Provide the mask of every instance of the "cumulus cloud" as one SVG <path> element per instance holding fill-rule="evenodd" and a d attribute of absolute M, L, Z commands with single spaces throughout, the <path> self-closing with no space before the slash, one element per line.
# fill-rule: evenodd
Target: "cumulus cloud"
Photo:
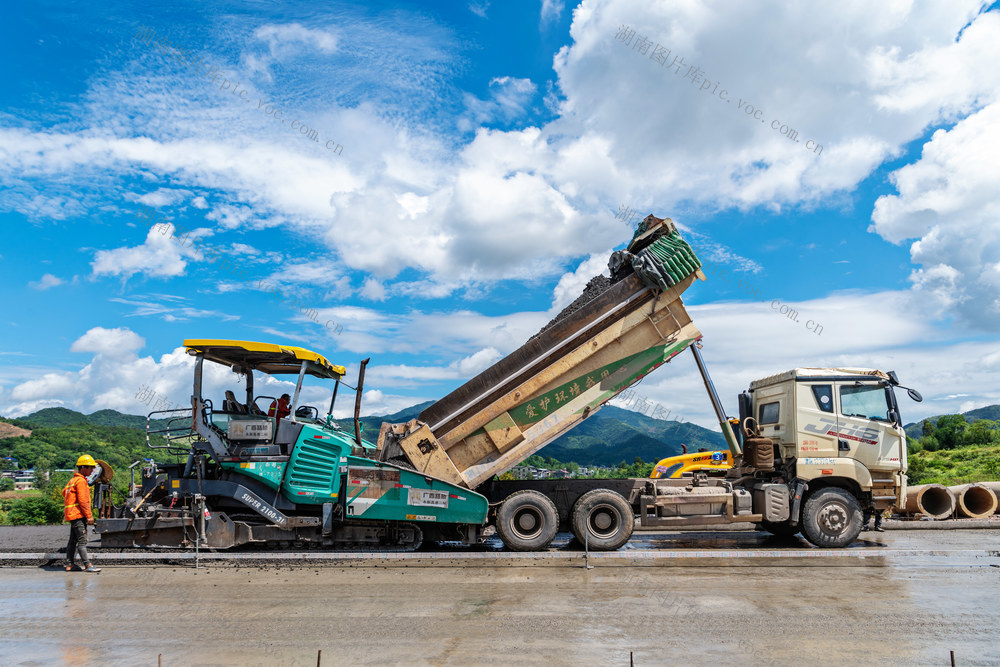
<path fill-rule="evenodd" d="M 559 312 L 582 294 L 588 282 L 597 275 L 611 276 L 608 266 L 608 260 L 612 251 L 591 255 L 579 265 L 575 271 L 563 274 L 559 280 L 553 291 L 553 302 L 551 311 Z"/>
<path fill-rule="evenodd" d="M 611 201 L 655 202 L 659 210 L 813 206 L 851 191 L 889 157 L 897 156 L 934 126 L 946 124 L 925 146 L 921 159 L 892 175 L 898 192 L 880 199 L 872 216 L 874 230 L 894 244 L 913 239 L 915 303 L 898 314 L 907 323 L 915 312 L 954 314 L 995 331 L 998 260 L 996 246 L 996 117 L 998 12 L 982 12 L 983 3 L 966 1 L 816 6 L 807 17 L 777 0 L 736 6 L 720 2 L 668 3 L 592 0 L 575 9 L 569 42 L 553 59 L 558 79 L 547 98 L 556 118 L 534 127 L 520 120 L 536 92 L 531 81 L 498 75 L 488 97 L 472 103 L 440 83 L 456 66 L 455 36 L 410 14 L 400 23 L 355 20 L 336 34 L 316 23 L 243 28 L 254 40 L 246 52 L 218 54 L 218 64 L 243 62 L 236 75 L 266 71 L 294 51 L 304 80 L 335 61 L 343 82 L 336 92 L 297 108 L 328 136 L 365 136 L 349 166 L 208 85 L 139 56 L 119 70 L 94 75 L 77 120 L 87 130 L 0 127 L 0 182 L 9 189 L 5 206 L 58 219 L 67 210 L 88 211 L 87 198 L 73 200 L 66 191 L 84 180 L 113 194 L 127 177 L 174 183 L 143 196 L 154 203 L 195 195 L 189 201 L 222 229 L 282 225 L 285 231 L 327 245 L 332 263 L 369 274 L 363 293 L 439 297 L 502 280 L 561 279 L 553 294 L 554 307 L 572 296 L 589 262 L 621 242 L 621 226 L 607 220 Z M 344 351 L 422 353 L 445 367 L 490 348 L 507 354 L 548 319 L 547 313 L 383 312 L 341 305 L 323 310 L 346 330 L 332 341 Z M 189 256 L 148 236 L 141 246 L 97 251 L 93 276 L 182 276 Z M 835 316 L 856 323 L 885 311 L 876 298 L 845 300 L 839 296 L 821 304 L 850 303 L 870 310 L 834 309 Z M 476 134 L 465 143 L 437 132 L 465 110 Z M 347 57 L 340 45 L 349 37 L 385 48 Z M 323 280 L 334 290 L 336 277 L 299 271 L 288 280 Z M 889 323 L 885 325 L 907 345 L 920 345 Z M 772 121 L 798 132 L 798 143 L 776 129 Z M 721 246 L 718 261 L 745 261 Z M 473 127 L 509 119 L 514 129 Z M 655 61 L 656 45 L 670 49 L 669 61 Z M 629 40 L 616 36 L 623 24 L 636 31 Z M 955 354 L 993 352 L 954 345 Z M 123 77 L 145 82 L 142 87 L 121 87 Z M 272 99 L 264 81 L 251 92 Z M 304 86 L 287 96 L 292 102 L 304 100 Z M 807 139 L 823 145 L 822 152 L 806 149 Z M 748 321 L 775 315 L 747 311 Z M 561 5 L 546 1 L 549 15 Z"/>
<path fill-rule="evenodd" d="M 910 275 L 915 289 L 930 303 L 983 329 L 995 332 L 1000 329 L 1000 194 L 997 189 L 1000 175 L 1000 103 L 994 103 L 958 123 L 951 130 L 938 130 L 924 147 L 920 160 L 897 170 L 890 176 L 899 194 L 879 197 L 872 215 L 873 230 L 894 243 L 916 237 L 910 248 L 912 261 L 922 266 Z"/>
<path fill-rule="evenodd" d="M 139 195 L 133 195 L 128 198 L 131 200 L 152 207 L 159 208 L 172 205 L 183 201 L 191 196 L 191 192 L 187 190 L 166 188 L 160 188 L 155 191 Z"/>
<path fill-rule="evenodd" d="M 436 81 L 455 64 L 437 44 L 450 44 L 439 28 L 411 16 L 426 37 L 407 36 L 400 26 L 352 21 L 350 34 L 417 57 L 420 67 L 401 72 L 386 55 L 376 89 L 362 74 L 372 62 L 337 62 L 352 96 L 370 101 L 348 108 L 334 104 L 315 123 L 333 137 L 366 136 L 366 149 L 352 157 L 351 167 L 292 136 L 280 124 L 253 113 L 192 78 L 140 69 L 149 87 L 124 92 L 114 86 L 115 74 L 96 81 L 87 98 L 92 119 L 115 118 L 115 133 L 104 129 L 86 134 L 0 130 L 0 175 L 58 176 L 68 173 L 142 170 L 175 180 L 177 191 L 221 190 L 209 216 L 224 227 L 283 222 L 289 231 L 323 239 L 347 268 L 367 272 L 384 281 L 410 268 L 437 285 L 560 276 L 566 261 L 601 252 L 621 241 L 604 213 L 610 201 L 654 201 L 662 208 L 811 204 L 852 187 L 932 124 L 983 104 L 998 75 L 990 70 L 997 12 L 981 13 L 978 1 L 863 6 L 819 5 L 807 20 L 775 0 L 734 9 L 719 2 L 656 4 L 598 0 L 582 4 L 574 14 L 569 43 L 556 54 L 558 117 L 542 126 L 508 130 L 482 129 L 456 153 L 450 140 L 427 130 L 429 113 L 418 122 L 395 122 L 411 111 L 370 98 L 373 94 L 411 100 L 410 86 L 442 87 Z M 284 47 L 306 50 L 303 73 L 344 55 L 338 43 L 347 37 L 315 23 L 254 26 L 254 41 L 279 55 Z M 535 93 L 534 83 L 507 75 L 493 79 L 490 98 L 473 103 L 475 123 L 517 118 Z M 657 43 L 668 49 L 677 72 L 653 58 Z M 798 131 L 798 144 L 771 126 L 772 119 Z M 172 101 L 179 87 L 193 103 L 180 111 Z M 180 270 L 176 259 L 156 268 L 166 276 Z M 624 23 L 636 32 L 628 42 L 616 35 Z M 821 154 L 805 148 L 807 139 L 824 145 Z M 548 16 L 562 5 L 546 2 Z M 151 138 L 122 138 L 130 132 Z"/>
<path fill-rule="evenodd" d="M 548 313 L 527 311 L 496 315 L 487 315 L 470 310 L 425 312 L 416 310 L 403 314 L 396 314 L 354 306 L 337 306 L 319 309 L 320 321 L 333 320 L 345 328 L 339 335 L 329 332 L 328 341 L 343 350 L 358 354 L 397 353 L 418 353 L 427 358 L 455 359 L 459 355 L 467 356 L 488 348 L 494 348 L 504 355 L 518 347 L 545 324 L 550 317 Z"/>
<path fill-rule="evenodd" d="M 97 250 L 91 263 L 93 276 L 121 276 L 124 281 L 137 274 L 142 274 L 148 277 L 165 278 L 183 275 L 187 266 L 187 260 L 194 258 L 197 252 L 190 246 L 184 248 L 166 232 L 172 230 L 172 226 L 165 224 L 159 224 L 151 226 L 142 245 L 121 247 L 109 250 Z"/>
<path fill-rule="evenodd" d="M 38 282 L 30 282 L 29 286 L 37 290 L 42 291 L 64 284 L 64 281 L 56 276 L 46 273 L 42 277 Z"/>
<path fill-rule="evenodd" d="M 459 122 L 459 128 L 464 131 L 469 131 L 477 126 L 496 122 L 508 123 L 522 116 L 537 92 L 537 87 L 528 79 L 505 76 L 492 78 L 489 84 L 490 95 L 488 99 L 481 99 L 469 94 L 465 94 L 466 114 Z"/>
<path fill-rule="evenodd" d="M 368 276 L 365 280 L 359 293 L 364 299 L 372 301 L 384 301 L 387 297 L 387 293 L 383 284 L 375 278 Z"/>
<path fill-rule="evenodd" d="M 911 316 L 921 307 L 910 292 L 848 293 L 798 302 L 780 300 L 777 305 L 792 308 L 798 314 L 790 316 L 772 307 L 771 294 L 765 302 L 743 300 L 697 305 L 697 283 L 685 297 L 689 313 L 704 336 L 703 358 L 730 417 L 736 413 L 736 397 L 751 381 L 797 367 L 863 367 L 897 371 L 902 383 L 922 391 L 925 401 L 917 405 L 903 396 L 900 409 L 907 424 L 928 416 L 958 412 L 966 402 L 957 394 L 973 394 L 982 405 L 1000 403 L 1000 391 L 994 382 L 1000 358 L 1000 343 L 995 341 L 975 342 L 952 342 L 962 332 Z M 636 395 L 672 411 L 671 419 L 690 421 L 714 430 L 718 426 L 690 351 L 685 353 L 646 377 L 635 387 Z M 981 363 L 984 358 L 998 361 L 992 369 Z"/>
<path fill-rule="evenodd" d="M 451 380 L 467 380 L 489 367 L 501 358 L 501 353 L 493 347 L 488 347 L 443 366 L 381 365 L 375 365 L 366 370 L 366 376 L 371 377 L 372 381 L 387 386 L 416 388 L 431 382 L 437 382 Z"/>
<path fill-rule="evenodd" d="M 130 356 L 145 345 L 145 339 L 127 328 L 120 328 L 108 329 L 101 327 L 93 327 L 73 343 L 70 349 L 73 352 L 93 352 L 108 357 Z"/>
<path fill-rule="evenodd" d="M 65 407 L 89 414 L 100 409 L 112 409 L 128 414 L 146 414 L 152 410 L 188 408 L 195 360 L 181 346 L 157 357 L 138 355 L 145 343 L 142 338 L 127 328 L 106 329 L 95 326 L 72 344 L 71 352 L 93 353 L 91 360 L 80 370 L 47 373 L 15 384 L 10 391 L 1 393 L 6 402 L 0 404 L 0 414 L 12 417 L 23 416 L 47 407 Z M 217 398 L 218 405 L 227 389 L 239 394 L 243 387 L 242 379 L 228 368 L 213 362 L 204 366 L 203 395 Z M 426 399 L 419 397 L 395 395 L 373 387 L 364 394 L 362 414 L 385 414 L 397 411 Z M 329 404 L 333 386 L 309 379 L 303 388 L 301 402 L 324 410 Z M 258 374 L 254 381 L 257 395 L 279 396 L 294 389 L 294 381 Z M 353 413 L 353 402 L 342 400 L 334 413 L 336 419 L 348 419 Z M 37 369 L 25 369 L 18 375 L 37 376 Z"/>

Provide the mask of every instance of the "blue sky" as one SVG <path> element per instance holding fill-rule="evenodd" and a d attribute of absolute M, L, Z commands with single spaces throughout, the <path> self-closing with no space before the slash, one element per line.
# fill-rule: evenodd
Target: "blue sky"
<path fill-rule="evenodd" d="M 45 2 L 4 9 L 0 45 L 8 64 L 0 75 L 0 222 L 5 233 L 0 250 L 0 414 L 16 417 L 47 406 L 147 412 L 134 396 L 143 385 L 180 404 L 189 392 L 190 362 L 179 347 L 184 338 L 233 338 L 297 344 L 322 352 L 356 376 L 358 360 L 371 356 L 365 412 L 384 413 L 441 396 L 519 345 L 575 297 L 631 232 L 616 215 L 621 206 L 677 220 L 703 259 L 722 269 L 684 297 L 705 337 L 705 356 L 727 404 L 752 379 L 797 366 L 869 366 L 895 370 L 928 399 L 903 408 L 907 419 L 1000 403 L 1000 160 L 1000 9 L 974 1 L 876 7 L 814 4 L 808 16 L 778 1 L 737 8 L 718 2 L 478 2 L 469 3 L 175 3 L 141 7 L 122 2 L 92 8 Z M 681 359 L 644 380 L 638 392 L 687 419 L 711 426 L 711 411 L 688 360 Z M 823 326 L 819 335 L 771 310 L 773 298 Z M 138 215 L 150 209 L 188 233 L 186 245 Z M 269 285 L 316 313 L 312 319 L 259 286 Z M 212 376 L 212 390 L 221 391 L 233 378 Z M 796 129 L 799 143 L 780 135 L 781 124 Z M 658 47 L 670 50 L 670 63 L 652 59 Z"/>

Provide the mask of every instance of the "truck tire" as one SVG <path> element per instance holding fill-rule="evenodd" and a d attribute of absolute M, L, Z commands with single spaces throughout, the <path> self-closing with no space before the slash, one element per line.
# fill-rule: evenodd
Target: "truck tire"
<path fill-rule="evenodd" d="M 606 489 L 594 489 L 582 495 L 574 504 L 571 514 L 572 531 L 581 546 L 586 545 L 597 551 L 610 551 L 620 549 L 630 538 L 634 525 L 634 512 L 626 499 L 616 492 Z"/>
<path fill-rule="evenodd" d="M 537 551 L 547 548 L 557 533 L 559 521 L 556 506 L 550 499 L 538 491 L 530 490 L 523 490 L 513 493 L 504 500 L 497 511 L 496 526 L 497 532 L 506 547 L 515 551 Z"/>
<path fill-rule="evenodd" d="M 799 533 L 802 527 L 797 524 L 793 526 L 787 522 L 776 522 L 762 521 L 759 525 L 760 530 L 766 531 L 775 536 L 782 537 L 790 537 Z"/>
<path fill-rule="evenodd" d="M 804 536 L 817 547 L 838 548 L 851 544 L 861 532 L 862 524 L 862 513 L 859 502 L 852 494 L 840 488 L 825 488 L 811 495 L 805 502 L 801 523 Z"/>

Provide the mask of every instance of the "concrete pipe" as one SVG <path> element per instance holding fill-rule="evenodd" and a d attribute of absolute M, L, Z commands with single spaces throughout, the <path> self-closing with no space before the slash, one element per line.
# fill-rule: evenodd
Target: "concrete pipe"
<path fill-rule="evenodd" d="M 1000 514 L 1000 481 L 993 481 L 989 482 L 981 482 L 980 484 L 985 487 L 990 489 L 998 499 L 998 506 L 996 511 L 995 509 L 995 514 Z"/>
<path fill-rule="evenodd" d="M 961 516 L 971 518 L 984 518 L 993 514 L 997 508 L 998 501 L 996 495 L 989 489 L 977 483 L 949 487 L 949 490 L 956 496 L 958 513 Z"/>
<path fill-rule="evenodd" d="M 951 517 L 956 507 L 956 497 L 949 489 L 939 484 L 927 484 L 907 487 L 904 511 L 912 514 L 921 513 L 935 519 L 945 519 Z"/>

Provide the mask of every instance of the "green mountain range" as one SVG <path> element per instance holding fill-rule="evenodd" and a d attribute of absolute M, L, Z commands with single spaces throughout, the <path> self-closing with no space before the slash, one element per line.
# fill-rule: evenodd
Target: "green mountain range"
<path fill-rule="evenodd" d="M 614 466 L 623 461 L 630 463 L 638 457 L 647 462 L 682 453 L 681 443 L 687 445 L 689 451 L 725 449 L 725 443 L 720 433 L 689 423 L 654 419 L 635 412 L 607 405 L 594 415 L 541 450 L 538 454 L 565 462 L 573 461 L 584 466 Z M 146 417 L 125 414 L 112 410 L 103 410 L 87 415 L 65 408 L 58 407 L 40 410 L 20 419 L 8 421 L 36 431 L 28 438 L 0 438 L 0 455 L 17 454 L 23 465 L 30 466 L 38 455 L 57 467 L 65 467 L 81 448 L 94 448 L 118 465 L 130 463 L 137 458 L 154 456 L 159 453 L 145 447 Z M 414 418 L 431 403 L 427 402 L 387 415 L 361 417 L 365 439 L 375 442 L 382 422 L 401 423 Z M 1000 419 L 1000 404 L 962 413 L 969 422 L 978 419 Z M 925 419 L 904 427 L 909 437 L 920 438 Z M 341 425 L 350 430 L 350 420 L 340 420 Z M 163 428 L 164 422 L 154 420 L 154 428 Z"/>
<path fill-rule="evenodd" d="M 637 456 L 648 463 L 682 452 L 682 442 L 692 452 L 702 448 L 713 450 L 726 447 L 721 434 L 690 423 L 653 419 L 638 413 L 606 405 L 597 413 L 541 450 L 540 454 L 565 462 L 574 461 L 582 465 L 614 466 L 622 461 L 632 463 Z M 26 439 L 10 438 L 0 439 L 0 454 L 8 455 L 16 452 L 23 465 L 32 466 L 35 457 L 28 454 L 34 444 L 44 444 L 39 454 L 59 467 L 65 466 L 81 447 L 98 447 L 102 455 L 108 457 L 116 441 L 120 440 L 123 446 L 121 454 L 138 458 L 154 456 L 154 452 L 138 444 L 144 441 L 146 417 L 124 414 L 111 410 L 101 410 L 88 415 L 60 407 L 43 409 L 12 422 L 25 428 L 43 430 Z M 375 442 L 382 422 L 399 423 L 413 419 L 431 403 L 427 402 L 384 416 L 361 417 L 365 439 Z M 113 464 L 127 464 L 122 456 L 114 456 Z M 350 430 L 350 420 L 340 420 L 342 426 Z M 164 424 L 154 421 L 154 427 L 159 428 Z M 66 452 L 56 452 L 64 447 L 68 448 Z"/>
<path fill-rule="evenodd" d="M 991 405 L 960 413 L 965 418 L 967 422 L 972 423 L 979 419 L 1000 420 L 1000 405 Z M 936 423 L 938 419 L 945 415 L 938 415 L 913 423 L 905 425 L 904 429 L 908 437 L 915 438 L 920 438 L 923 431 L 924 423 L 928 421 Z"/>
<path fill-rule="evenodd" d="M 601 410 L 542 449 L 538 453 L 545 457 L 551 457 L 563 462 L 573 461 L 582 465 L 615 466 L 623 460 L 631 464 L 637 456 L 648 462 L 655 462 L 662 458 L 682 453 L 681 443 L 686 444 L 690 453 L 702 448 L 712 450 L 726 449 L 725 442 L 720 433 L 689 423 L 654 419 L 638 413 L 606 404 Z M 382 422 L 399 423 L 413 419 L 432 402 L 426 402 L 386 416 L 361 418 L 366 439 L 374 440 Z"/>

